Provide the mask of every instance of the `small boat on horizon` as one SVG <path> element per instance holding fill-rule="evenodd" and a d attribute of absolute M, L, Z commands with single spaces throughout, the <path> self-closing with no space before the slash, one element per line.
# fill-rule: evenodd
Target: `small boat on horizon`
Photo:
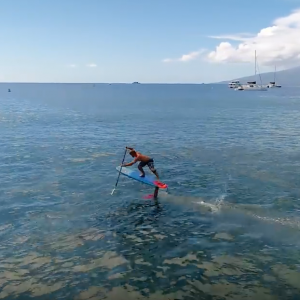
<path fill-rule="evenodd" d="M 228 87 L 231 88 L 238 88 L 240 85 L 240 81 L 238 80 L 233 80 L 235 81 L 230 81 L 232 82 L 228 83 Z"/>
<path fill-rule="evenodd" d="M 267 86 L 269 88 L 281 88 L 281 85 L 276 85 L 276 66 L 275 64 L 274 77 L 274 81 L 270 82 Z"/>

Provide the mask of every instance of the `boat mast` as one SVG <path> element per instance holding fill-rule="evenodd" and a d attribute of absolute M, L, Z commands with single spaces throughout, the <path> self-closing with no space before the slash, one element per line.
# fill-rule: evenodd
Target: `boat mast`
<path fill-rule="evenodd" d="M 276 64 L 275 67 L 274 78 L 274 82 L 276 85 Z"/>
<path fill-rule="evenodd" d="M 256 70 L 257 65 L 257 61 L 256 50 L 255 51 L 255 77 L 256 79 L 257 68 Z M 260 72 L 259 72 L 260 86 L 260 88 L 264 87 L 262 85 L 262 81 Z"/>
<path fill-rule="evenodd" d="M 255 81 L 256 79 L 256 49 L 255 51 Z"/>

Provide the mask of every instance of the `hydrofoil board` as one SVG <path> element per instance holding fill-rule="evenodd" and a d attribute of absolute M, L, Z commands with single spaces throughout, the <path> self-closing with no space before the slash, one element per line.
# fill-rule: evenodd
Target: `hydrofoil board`
<path fill-rule="evenodd" d="M 168 188 L 167 184 L 164 183 L 158 180 L 157 179 L 156 177 L 149 175 L 145 175 L 145 177 L 140 177 L 140 172 L 132 168 L 126 167 L 122 167 L 122 168 L 120 166 L 116 167 L 117 172 L 118 171 L 121 169 L 121 174 L 138 181 L 151 186 L 160 188 L 161 189 L 166 189 Z"/>

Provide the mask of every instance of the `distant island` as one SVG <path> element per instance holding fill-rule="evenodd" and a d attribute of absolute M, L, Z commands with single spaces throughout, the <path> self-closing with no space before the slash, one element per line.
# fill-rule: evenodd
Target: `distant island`
<path fill-rule="evenodd" d="M 286 86 L 300 86 L 300 66 L 299 66 L 297 67 L 296 67 L 276 72 L 276 84 L 282 85 L 283 87 Z M 258 73 L 256 79 L 254 75 L 245 77 L 239 78 L 230 79 L 226 81 L 218 82 L 216 83 L 223 84 L 227 84 L 232 81 L 234 80 L 238 80 L 242 83 L 257 81 L 257 83 L 261 83 L 260 82 L 259 74 Z M 274 81 L 274 72 L 267 72 L 265 73 L 261 73 L 260 75 L 262 82 L 262 84 L 269 84 L 269 83 Z"/>

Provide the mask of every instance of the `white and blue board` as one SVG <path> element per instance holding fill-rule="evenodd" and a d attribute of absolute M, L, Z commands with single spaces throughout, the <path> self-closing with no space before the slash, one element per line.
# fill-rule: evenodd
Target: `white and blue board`
<path fill-rule="evenodd" d="M 138 181 L 151 186 L 162 189 L 166 189 L 168 188 L 167 184 L 164 183 L 158 180 L 157 179 L 156 177 L 149 175 L 145 175 L 145 177 L 140 177 L 140 172 L 132 168 L 126 167 L 122 167 L 122 169 L 120 166 L 116 167 L 116 170 L 120 172 L 120 168 L 121 170 L 121 174 Z"/>

